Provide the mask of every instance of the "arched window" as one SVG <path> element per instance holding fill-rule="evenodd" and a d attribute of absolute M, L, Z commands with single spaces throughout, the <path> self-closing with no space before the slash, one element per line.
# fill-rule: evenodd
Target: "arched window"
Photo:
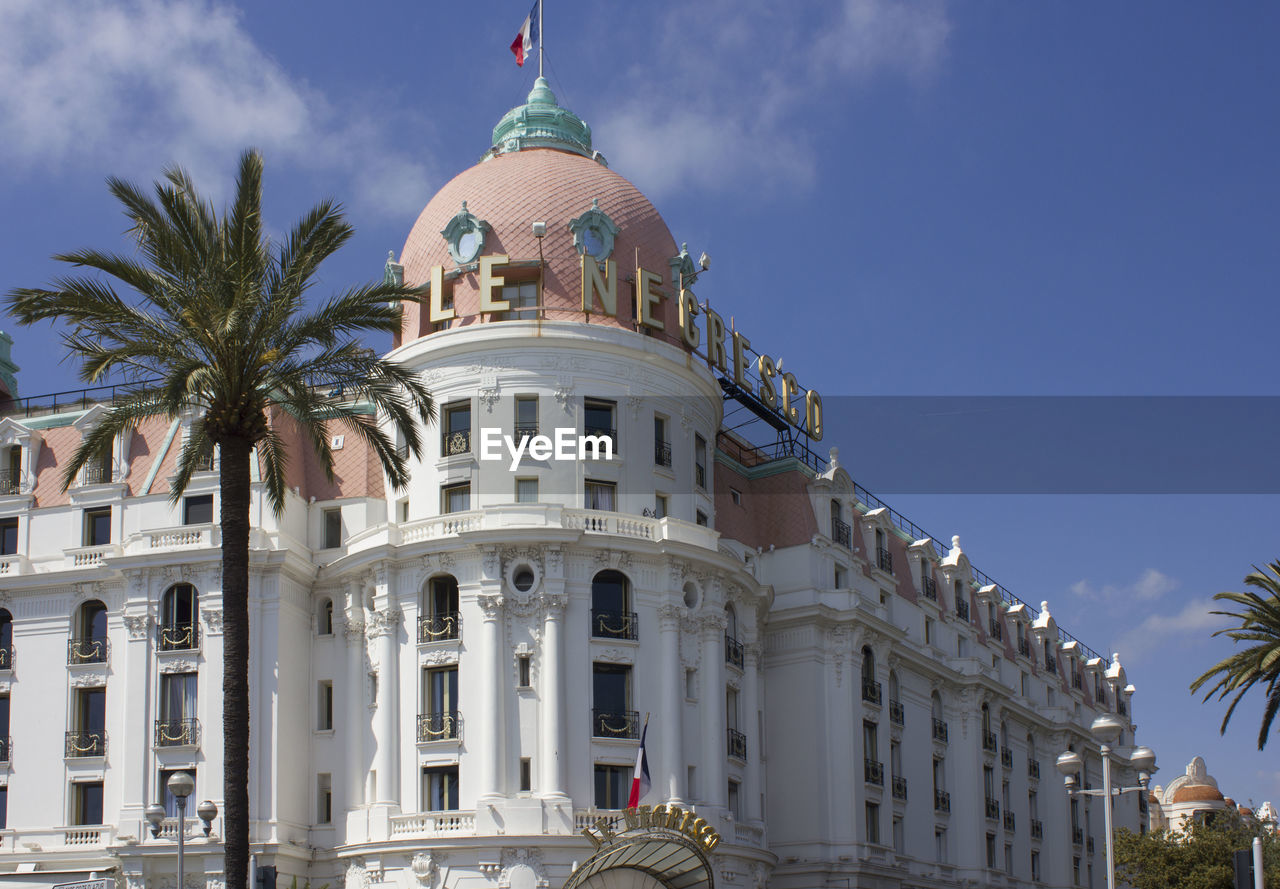
<path fill-rule="evenodd" d="M 988 704 L 983 703 L 981 707 L 982 741 L 984 750 L 993 753 L 997 750 L 998 739 L 992 728 L 990 709 Z"/>
<path fill-rule="evenodd" d="M 968 622 L 970 618 L 969 601 L 962 581 L 957 579 L 954 583 L 954 598 L 957 617 L 963 621 Z"/>
<path fill-rule="evenodd" d="M 830 511 L 831 537 L 834 542 L 847 548 L 851 547 L 851 529 L 842 519 L 842 508 L 839 500 L 833 499 L 830 502 Z"/>
<path fill-rule="evenodd" d="M 317 616 L 317 635 L 326 636 L 332 635 L 334 631 L 333 614 L 334 610 L 333 599 L 326 597 L 320 600 Z"/>
<path fill-rule="evenodd" d="M 107 610 L 105 604 L 98 600 L 88 600 L 81 605 L 75 620 L 75 633 L 69 644 L 69 663 L 106 663 L 108 649 L 107 630 Z"/>
<path fill-rule="evenodd" d="M 606 570 L 598 573 L 593 577 L 591 586 L 592 606 L 591 631 L 593 637 L 604 638 L 638 639 L 637 617 L 631 610 L 631 600 L 629 582 L 625 575 L 615 570 Z"/>
<path fill-rule="evenodd" d="M 458 639 L 460 634 L 459 592 L 456 578 L 447 574 L 431 578 L 424 591 L 418 624 L 418 642 L 429 642 Z"/>
<path fill-rule="evenodd" d="M 899 679 L 896 671 L 891 670 L 889 674 L 889 696 L 890 714 L 891 722 L 900 726 L 904 724 L 904 711 L 900 695 L 900 688 Z"/>
<path fill-rule="evenodd" d="M 862 665 L 861 669 L 862 687 L 862 697 L 864 701 L 876 704 L 881 703 L 881 690 L 880 683 L 876 681 L 876 669 L 874 653 L 869 646 L 863 646 L 862 651 Z"/>
<path fill-rule="evenodd" d="M 162 597 L 159 633 L 159 650 L 191 650 L 198 647 L 197 594 L 192 584 L 180 583 L 169 588 Z"/>
<path fill-rule="evenodd" d="M 931 695 L 932 736 L 934 740 L 946 743 L 948 739 L 948 729 L 944 717 L 943 705 L 940 693 L 935 689 Z"/>
<path fill-rule="evenodd" d="M 738 629 L 736 612 L 732 603 L 727 603 L 725 609 L 726 624 L 725 637 L 725 663 L 744 669 L 744 651 L 742 643 L 738 640 Z"/>
<path fill-rule="evenodd" d="M 725 605 L 726 631 L 729 637 L 736 639 L 738 635 L 737 628 L 736 612 L 731 602 Z"/>
<path fill-rule="evenodd" d="M 5 609 L 0 609 L 0 670 L 11 670 L 13 665 L 13 652 L 12 615 Z"/>

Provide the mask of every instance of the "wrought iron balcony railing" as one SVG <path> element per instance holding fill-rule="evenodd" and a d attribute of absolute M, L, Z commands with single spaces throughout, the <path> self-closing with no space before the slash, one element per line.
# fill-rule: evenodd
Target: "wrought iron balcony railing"
<path fill-rule="evenodd" d="M 998 750 L 998 737 L 993 731 L 984 730 L 982 736 L 982 745 L 985 752 L 994 753 Z"/>
<path fill-rule="evenodd" d="M 155 724 L 154 741 L 154 747 L 169 747 L 198 746 L 200 741 L 200 724 L 197 718 L 184 718 L 169 720 L 156 720 Z"/>
<path fill-rule="evenodd" d="M 178 651 L 199 649 L 199 624 L 193 621 L 189 623 L 163 624 L 156 627 L 157 641 L 157 646 L 160 651 Z"/>
<path fill-rule="evenodd" d="M 1045 658 L 1045 668 L 1048 673 L 1055 674 L 1057 673 L 1057 662 L 1052 653 L 1046 653 Z"/>
<path fill-rule="evenodd" d="M 596 638 L 606 638 L 634 640 L 638 639 L 638 617 L 635 612 L 613 611 L 596 609 L 592 609 L 591 616 L 591 637 Z"/>
<path fill-rule="evenodd" d="M 111 482 L 113 474 L 111 467 L 107 466 L 94 465 L 83 467 L 81 476 L 83 485 L 89 485 L 106 484 Z"/>
<path fill-rule="evenodd" d="M 106 663 L 109 652 L 109 644 L 107 638 L 93 638 L 75 638 L 68 640 L 68 664 Z"/>
<path fill-rule="evenodd" d="M 592 736 L 600 738 L 639 740 L 639 720 L 637 711 L 624 711 L 593 709 L 592 714 Z"/>
<path fill-rule="evenodd" d="M 744 669 L 744 651 L 743 644 L 733 637 L 726 633 L 725 638 L 725 662 L 740 669 Z"/>
<path fill-rule="evenodd" d="M 517 443 L 522 443 L 528 439 L 535 437 L 539 434 L 539 425 L 535 423 L 533 424 L 516 424 L 514 427 L 514 438 Z"/>
<path fill-rule="evenodd" d="M 905 721 L 905 714 L 903 705 L 901 701 L 891 699 L 889 703 L 890 715 L 890 719 L 892 723 L 899 726 L 903 726 Z"/>
<path fill-rule="evenodd" d="M 1000 755 L 1003 768 L 1008 769 L 1012 769 L 1013 765 L 1013 756 L 1012 751 L 1009 747 L 1001 748 Z"/>
<path fill-rule="evenodd" d="M 672 452 L 670 442 L 655 440 L 655 465 L 665 467 L 672 467 Z"/>
<path fill-rule="evenodd" d="M 699 464 L 695 464 L 695 480 L 697 487 L 705 489 L 706 487 L 706 470 L 704 465 Z"/>
<path fill-rule="evenodd" d="M 1033 840 L 1041 840 L 1043 837 L 1043 825 L 1041 821 L 1037 819 L 1031 819 L 1030 824 L 1030 835 Z"/>
<path fill-rule="evenodd" d="M 69 731 L 65 733 L 65 758 L 105 757 L 107 742 L 107 735 L 104 729 L 94 731 Z"/>
<path fill-rule="evenodd" d="M 862 699 L 866 702 L 878 705 L 882 704 L 882 690 L 881 683 L 877 681 L 863 680 L 862 687 Z"/>
<path fill-rule="evenodd" d="M 833 542 L 846 548 L 851 548 L 851 527 L 847 524 L 839 519 L 833 518 L 831 524 L 832 524 L 831 535 Z"/>
<path fill-rule="evenodd" d="M 1014 812 L 1005 811 L 1003 817 L 1003 829 L 1007 832 L 1014 832 L 1016 828 L 1016 820 Z"/>
<path fill-rule="evenodd" d="M 1026 637 L 1020 637 L 1018 640 L 1018 653 L 1024 657 L 1030 657 L 1030 647 Z"/>
<path fill-rule="evenodd" d="M 880 569 L 891 574 L 893 573 L 893 562 L 892 553 L 886 548 L 880 546 L 877 550 L 877 564 Z"/>
<path fill-rule="evenodd" d="M 21 493 L 22 472 L 7 469 L 5 470 L 0 470 L 0 495 L 15 495 Z"/>
<path fill-rule="evenodd" d="M 878 786 L 883 786 L 883 763 L 874 759 L 866 758 L 864 761 L 864 780 L 868 783 Z"/>
<path fill-rule="evenodd" d="M 996 821 L 1000 819 L 1000 804 L 998 800 L 988 797 L 985 800 L 985 815 L 986 819 Z"/>
<path fill-rule="evenodd" d="M 727 731 L 727 755 L 734 758 L 745 762 L 747 758 L 747 742 L 745 734 L 730 727 Z"/>
<path fill-rule="evenodd" d="M 935 811 L 942 812 L 950 812 L 950 796 L 948 792 L 934 789 L 934 801 Z"/>
<path fill-rule="evenodd" d="M 1083 843 L 1083 830 L 1079 826 L 1072 829 L 1072 844 L 1075 846 L 1081 846 Z"/>
<path fill-rule="evenodd" d="M 990 634 L 993 639 L 997 641 L 1003 641 L 1003 628 L 998 619 L 992 618 L 990 621 Z"/>
<path fill-rule="evenodd" d="M 963 592 L 962 596 L 956 599 L 956 614 L 959 619 L 966 622 L 970 621 L 970 611 L 968 602 L 963 597 Z"/>
<path fill-rule="evenodd" d="M 417 714 L 417 741 L 424 742 L 447 740 L 457 740 L 461 739 L 462 718 L 459 712 L 455 710 Z"/>
<path fill-rule="evenodd" d="M 456 639 L 460 638 L 460 626 L 461 622 L 460 613 L 456 611 L 450 611 L 421 616 L 418 620 L 418 643 L 424 643 Z"/>
<path fill-rule="evenodd" d="M 195 461 L 194 471 L 212 471 L 214 468 L 214 454 L 211 449 L 210 451 L 197 457 Z"/>
<path fill-rule="evenodd" d="M 447 457 L 469 453 L 471 449 L 470 430 L 446 433 L 442 443 L 443 455 Z"/>
<path fill-rule="evenodd" d="M 936 582 L 932 577 L 926 576 L 922 576 L 922 592 L 926 599 L 937 601 L 937 587 Z"/>
<path fill-rule="evenodd" d="M 619 450 L 616 429 L 611 427 L 595 426 L 584 426 L 584 435 L 588 437 L 602 438 L 608 439 L 611 443 L 612 455 L 617 456 Z"/>
<path fill-rule="evenodd" d="M 1082 677 L 1079 671 L 1075 671 L 1072 676 L 1072 687 L 1077 690 L 1083 690 L 1083 682 Z"/>
<path fill-rule="evenodd" d="M 891 780 L 891 790 L 893 798 L 902 801 L 906 801 L 908 797 L 907 790 L 907 778 L 899 776 L 893 776 Z"/>
<path fill-rule="evenodd" d="M 1040 766 L 1038 761 L 1029 759 L 1028 762 L 1028 777 L 1037 781 L 1040 777 Z"/>
<path fill-rule="evenodd" d="M 932 719 L 932 734 L 933 740 L 943 743 L 948 743 L 948 726 L 946 722 L 936 717 Z"/>
<path fill-rule="evenodd" d="M 0 647 L 0 671 L 7 671 L 13 669 L 15 651 L 12 645 L 7 647 Z"/>

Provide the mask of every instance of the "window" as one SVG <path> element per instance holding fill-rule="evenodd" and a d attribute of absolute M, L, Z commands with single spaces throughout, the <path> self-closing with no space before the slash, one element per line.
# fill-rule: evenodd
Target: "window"
<path fill-rule="evenodd" d="M 695 481 L 697 486 L 705 490 L 707 486 L 706 481 L 707 443 L 705 438 L 699 434 L 695 434 L 694 464 L 695 466 Z"/>
<path fill-rule="evenodd" d="M 425 767 L 422 772 L 423 790 L 423 803 L 425 811 L 447 811 L 458 810 L 458 765 L 437 767 Z"/>
<path fill-rule="evenodd" d="M 111 543 L 111 524 L 112 512 L 111 507 L 98 508 L 85 510 L 83 516 L 83 546 L 101 546 Z"/>
<path fill-rule="evenodd" d="M 520 688 L 527 688 L 531 687 L 531 655 L 527 654 L 520 654 L 517 659 L 517 686 Z"/>
<path fill-rule="evenodd" d="M 534 503 L 538 502 L 539 492 L 539 482 L 537 478 L 517 478 L 515 482 L 516 503 Z"/>
<path fill-rule="evenodd" d="M 8 450 L 7 468 L 0 480 L 0 494 L 8 495 L 20 493 L 22 480 L 22 446 L 13 444 Z"/>
<path fill-rule="evenodd" d="M 9 739 L 10 731 L 10 698 L 8 694 L 0 695 L 0 763 L 6 763 L 10 761 Z"/>
<path fill-rule="evenodd" d="M 595 788 L 595 805 L 597 809 L 611 810 L 624 808 L 628 800 L 633 766 L 596 764 L 594 768 Z"/>
<path fill-rule="evenodd" d="M 877 723 L 869 721 L 864 721 L 864 756 L 869 760 L 878 760 L 878 748 Z"/>
<path fill-rule="evenodd" d="M 631 610 L 629 582 L 625 575 L 615 570 L 607 570 L 597 573 L 592 580 L 592 609 L 591 636 L 597 638 L 638 639 L 637 617 Z"/>
<path fill-rule="evenodd" d="M 409 522 L 409 507 L 410 503 L 409 498 L 404 498 L 397 502 L 397 509 L 398 521 L 403 524 Z"/>
<path fill-rule="evenodd" d="M 1073 885 L 1079 886 L 1080 882 L 1080 856 L 1073 856 Z"/>
<path fill-rule="evenodd" d="M 333 617 L 334 608 L 332 599 L 326 598 L 321 601 L 318 616 L 318 622 L 317 631 L 318 635 L 325 636 L 333 635 L 334 630 Z"/>
<path fill-rule="evenodd" d="M 331 680 L 323 680 L 318 683 L 317 731 L 331 731 L 334 727 L 334 699 L 333 684 Z"/>
<path fill-rule="evenodd" d="M 516 319 L 536 317 L 538 305 L 538 286 L 536 280 L 511 284 L 502 287 L 502 299 L 509 302 L 510 309 L 506 317 Z"/>
<path fill-rule="evenodd" d="M 108 640 L 107 635 L 107 614 L 106 607 L 100 600 L 89 600 L 81 605 L 76 622 L 75 637 L 70 641 L 68 660 L 71 664 L 86 663 L 105 663 L 107 659 Z"/>
<path fill-rule="evenodd" d="M 342 522 L 341 511 L 338 507 L 323 510 L 324 549 L 332 549 L 341 546 L 342 538 Z"/>
<path fill-rule="evenodd" d="M 731 815 L 736 822 L 742 820 L 740 796 L 740 784 L 737 780 L 729 779 L 727 789 L 728 808 Z"/>
<path fill-rule="evenodd" d="M 896 853 L 900 854 L 904 854 L 905 850 L 904 823 L 904 819 L 900 816 L 895 815 L 892 820 L 892 837 L 893 847 Z"/>
<path fill-rule="evenodd" d="M 459 599 L 457 580 L 451 574 L 431 578 L 424 593 L 423 614 L 419 618 L 418 643 L 425 643 L 459 638 L 460 630 Z"/>
<path fill-rule="evenodd" d="M 1032 849 L 1030 856 L 1031 879 L 1038 882 L 1041 878 L 1040 867 L 1040 855 L 1038 851 Z"/>
<path fill-rule="evenodd" d="M 184 498 L 184 514 L 183 525 L 204 524 L 213 523 L 213 495 L 204 495 L 192 496 Z"/>
<path fill-rule="evenodd" d="M 697 525 L 707 527 L 709 523 L 707 514 L 701 510 L 697 510 L 695 516 L 695 521 Z"/>
<path fill-rule="evenodd" d="M 7 828 L 7 785 L 0 785 L 0 830 Z"/>
<path fill-rule="evenodd" d="M 945 828 L 935 828 L 935 858 L 937 862 L 942 863 L 947 861 L 947 832 Z"/>
<path fill-rule="evenodd" d="M 616 433 L 614 419 L 616 404 L 610 401 L 586 399 L 584 403 L 584 434 L 590 436 L 605 436 L 613 439 Z"/>
<path fill-rule="evenodd" d="M 616 483 L 587 480 L 584 484 L 584 509 L 603 510 L 611 511 L 616 509 Z"/>
<path fill-rule="evenodd" d="M 655 494 L 655 517 L 660 519 L 669 516 L 669 498 L 667 494 Z"/>
<path fill-rule="evenodd" d="M 424 669 L 424 678 L 423 699 L 427 714 L 456 714 L 458 701 L 458 669 L 456 665 L 445 667 Z"/>
<path fill-rule="evenodd" d="M 0 670 L 11 670 L 13 665 L 13 628 L 11 615 L 6 609 L 0 609 Z"/>
<path fill-rule="evenodd" d="M 845 589 L 845 570 L 837 564 L 834 569 L 834 589 Z"/>
<path fill-rule="evenodd" d="M 160 696 L 155 740 L 157 747 L 194 745 L 198 741 L 197 716 L 197 699 L 198 677 L 195 672 L 162 674 L 160 678 Z"/>
<path fill-rule="evenodd" d="M 538 421 L 538 399 L 536 395 L 516 396 L 515 405 L 515 415 L 514 438 L 518 442 L 539 434 Z"/>
<path fill-rule="evenodd" d="M 469 401 L 447 405 L 444 410 L 444 422 L 442 426 L 442 456 L 446 457 L 470 453 L 471 417 L 471 409 Z"/>
<path fill-rule="evenodd" d="M 0 555 L 13 555 L 18 553 L 18 517 L 10 518 L 0 519 Z"/>
<path fill-rule="evenodd" d="M 732 503 L 735 505 L 741 505 L 741 492 L 737 489 L 731 487 L 729 490 Z"/>
<path fill-rule="evenodd" d="M 531 760 L 528 756 L 520 758 L 520 792 L 531 792 L 532 788 L 532 777 Z"/>
<path fill-rule="evenodd" d="M 869 844 L 880 844 L 879 805 L 868 801 L 865 805 L 866 831 L 866 842 Z"/>
<path fill-rule="evenodd" d="M 993 870 L 996 866 L 996 838 L 994 834 L 988 833 L 986 836 L 986 867 Z"/>
<path fill-rule="evenodd" d="M 159 632 L 159 648 L 163 651 L 193 650 L 198 647 L 197 594 L 192 584 L 180 583 L 168 589 L 162 599 Z"/>
<path fill-rule="evenodd" d="M 1005 873 L 1011 877 L 1013 874 L 1013 848 L 1011 844 L 1006 843 L 1004 846 L 1005 869 Z"/>
<path fill-rule="evenodd" d="M 696 671 L 691 668 L 685 668 L 685 696 L 686 700 L 693 701 L 697 699 L 696 686 Z"/>
<path fill-rule="evenodd" d="M 100 780 L 95 782 L 77 782 L 72 785 L 72 825 L 99 825 L 103 823 L 103 784 Z"/>
<path fill-rule="evenodd" d="M 671 467 L 672 463 L 671 445 L 668 436 L 668 423 L 665 417 L 654 415 L 654 429 L 655 449 L 654 460 L 656 466 Z"/>
<path fill-rule="evenodd" d="M 466 511 L 470 509 L 470 482 L 441 486 L 441 511 L 445 514 Z"/>
<path fill-rule="evenodd" d="M 178 814 L 177 799 L 168 788 L 168 782 L 172 777 L 180 772 L 184 772 L 194 780 L 197 776 L 196 770 L 190 767 L 178 769 L 162 769 L 159 773 L 159 781 L 158 790 L 167 818 L 176 818 Z M 188 819 L 194 822 L 196 814 L 194 810 L 199 797 L 194 791 L 188 798 L 185 814 Z"/>
<path fill-rule="evenodd" d="M 592 736 L 604 738 L 639 739 L 638 715 L 630 710 L 631 668 L 627 665 L 593 663 L 593 705 Z"/>
<path fill-rule="evenodd" d="M 317 777 L 317 823 L 326 825 L 332 823 L 332 778 L 331 773 L 320 773 Z"/>
<path fill-rule="evenodd" d="M 932 619 L 926 617 L 924 620 L 924 640 L 925 644 L 930 645 L 933 643 L 933 623 Z"/>

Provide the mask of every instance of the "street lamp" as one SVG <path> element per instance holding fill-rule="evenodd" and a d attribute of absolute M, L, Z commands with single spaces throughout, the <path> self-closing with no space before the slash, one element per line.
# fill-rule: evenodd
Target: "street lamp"
<path fill-rule="evenodd" d="M 177 887 L 183 889 L 184 883 L 185 811 L 188 798 L 194 790 L 195 782 L 191 775 L 184 771 L 178 771 L 169 778 L 166 785 L 175 800 L 178 812 L 177 835 L 178 846 L 177 861 Z M 158 803 L 147 807 L 145 817 L 150 824 L 152 837 L 158 837 L 162 831 L 167 813 L 164 806 Z M 204 836 L 210 835 L 213 820 L 217 814 L 217 806 L 207 799 L 198 806 L 197 812 L 204 824 Z"/>
<path fill-rule="evenodd" d="M 1110 745 L 1116 741 L 1126 726 L 1112 714 L 1102 714 L 1094 720 L 1090 730 L 1099 741 L 1103 770 L 1103 788 L 1088 790 L 1077 787 L 1077 774 L 1081 771 L 1083 763 L 1079 754 L 1068 750 L 1058 756 L 1056 766 L 1063 775 L 1067 793 L 1071 796 L 1102 796 L 1104 800 L 1105 847 L 1107 864 L 1107 889 L 1115 889 L 1114 855 L 1111 800 L 1114 796 L 1130 792 L 1145 792 L 1152 773 L 1156 771 L 1154 752 L 1147 746 L 1134 746 L 1126 756 L 1113 750 Z M 1111 782 L 1111 757 L 1117 755 L 1138 770 L 1139 786 L 1113 788 Z"/>

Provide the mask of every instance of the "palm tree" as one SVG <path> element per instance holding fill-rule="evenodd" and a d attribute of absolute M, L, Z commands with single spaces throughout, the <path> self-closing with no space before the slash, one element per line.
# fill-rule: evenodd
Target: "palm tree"
<path fill-rule="evenodd" d="M 18 289 L 7 294 L 8 307 L 21 324 L 57 319 L 70 327 L 63 337 L 86 382 L 122 378 L 126 390 L 85 438 L 62 474 L 64 490 L 88 460 L 143 417 L 195 416 L 182 448 L 170 499 L 177 504 L 194 470 L 216 445 L 220 454 L 224 659 L 223 687 L 225 876 L 228 889 L 244 889 L 248 870 L 249 652 L 248 603 L 250 460 L 256 448 L 270 502 L 278 516 L 285 507 L 288 454 L 281 429 L 292 423 L 310 443 L 332 479 L 329 425 L 337 422 L 368 443 L 378 457 L 392 487 L 402 488 L 409 479 L 406 462 L 368 404 L 397 427 L 410 455 L 419 454 L 420 440 L 415 421 L 431 422 L 434 410 L 428 391 L 401 366 L 378 358 L 355 338 L 364 331 L 396 332 L 401 320 L 397 300 L 417 300 L 420 292 L 390 281 L 351 289 L 315 305 L 305 301 L 318 265 L 353 235 L 337 204 L 325 200 L 305 215 L 280 245 L 264 233 L 261 211 L 263 163 L 257 151 L 246 151 L 240 159 L 234 202 L 220 217 L 180 168 L 167 169 L 151 197 L 128 182 L 111 177 L 108 188 L 123 206 L 138 250 L 134 256 L 88 250 L 57 255 L 54 259 L 97 273 L 56 279 L 51 289 Z M 117 285 L 133 295 L 128 301 L 117 293 Z"/>
<path fill-rule="evenodd" d="M 1256 643 L 1227 657 L 1195 680 L 1189 688 L 1194 693 L 1216 676 L 1218 681 L 1205 693 L 1205 702 L 1216 694 L 1219 701 L 1234 694 L 1219 731 L 1224 734 L 1231 716 L 1245 694 L 1258 683 L 1265 683 L 1266 700 L 1258 740 L 1258 750 L 1264 750 L 1272 723 L 1280 706 L 1280 559 L 1269 564 L 1265 571 L 1257 568 L 1245 578 L 1245 584 L 1261 592 L 1220 592 L 1213 599 L 1228 601 L 1240 606 L 1240 611 L 1215 611 L 1211 613 L 1239 620 L 1239 625 L 1218 630 L 1214 635 L 1225 635 L 1236 642 Z"/>

